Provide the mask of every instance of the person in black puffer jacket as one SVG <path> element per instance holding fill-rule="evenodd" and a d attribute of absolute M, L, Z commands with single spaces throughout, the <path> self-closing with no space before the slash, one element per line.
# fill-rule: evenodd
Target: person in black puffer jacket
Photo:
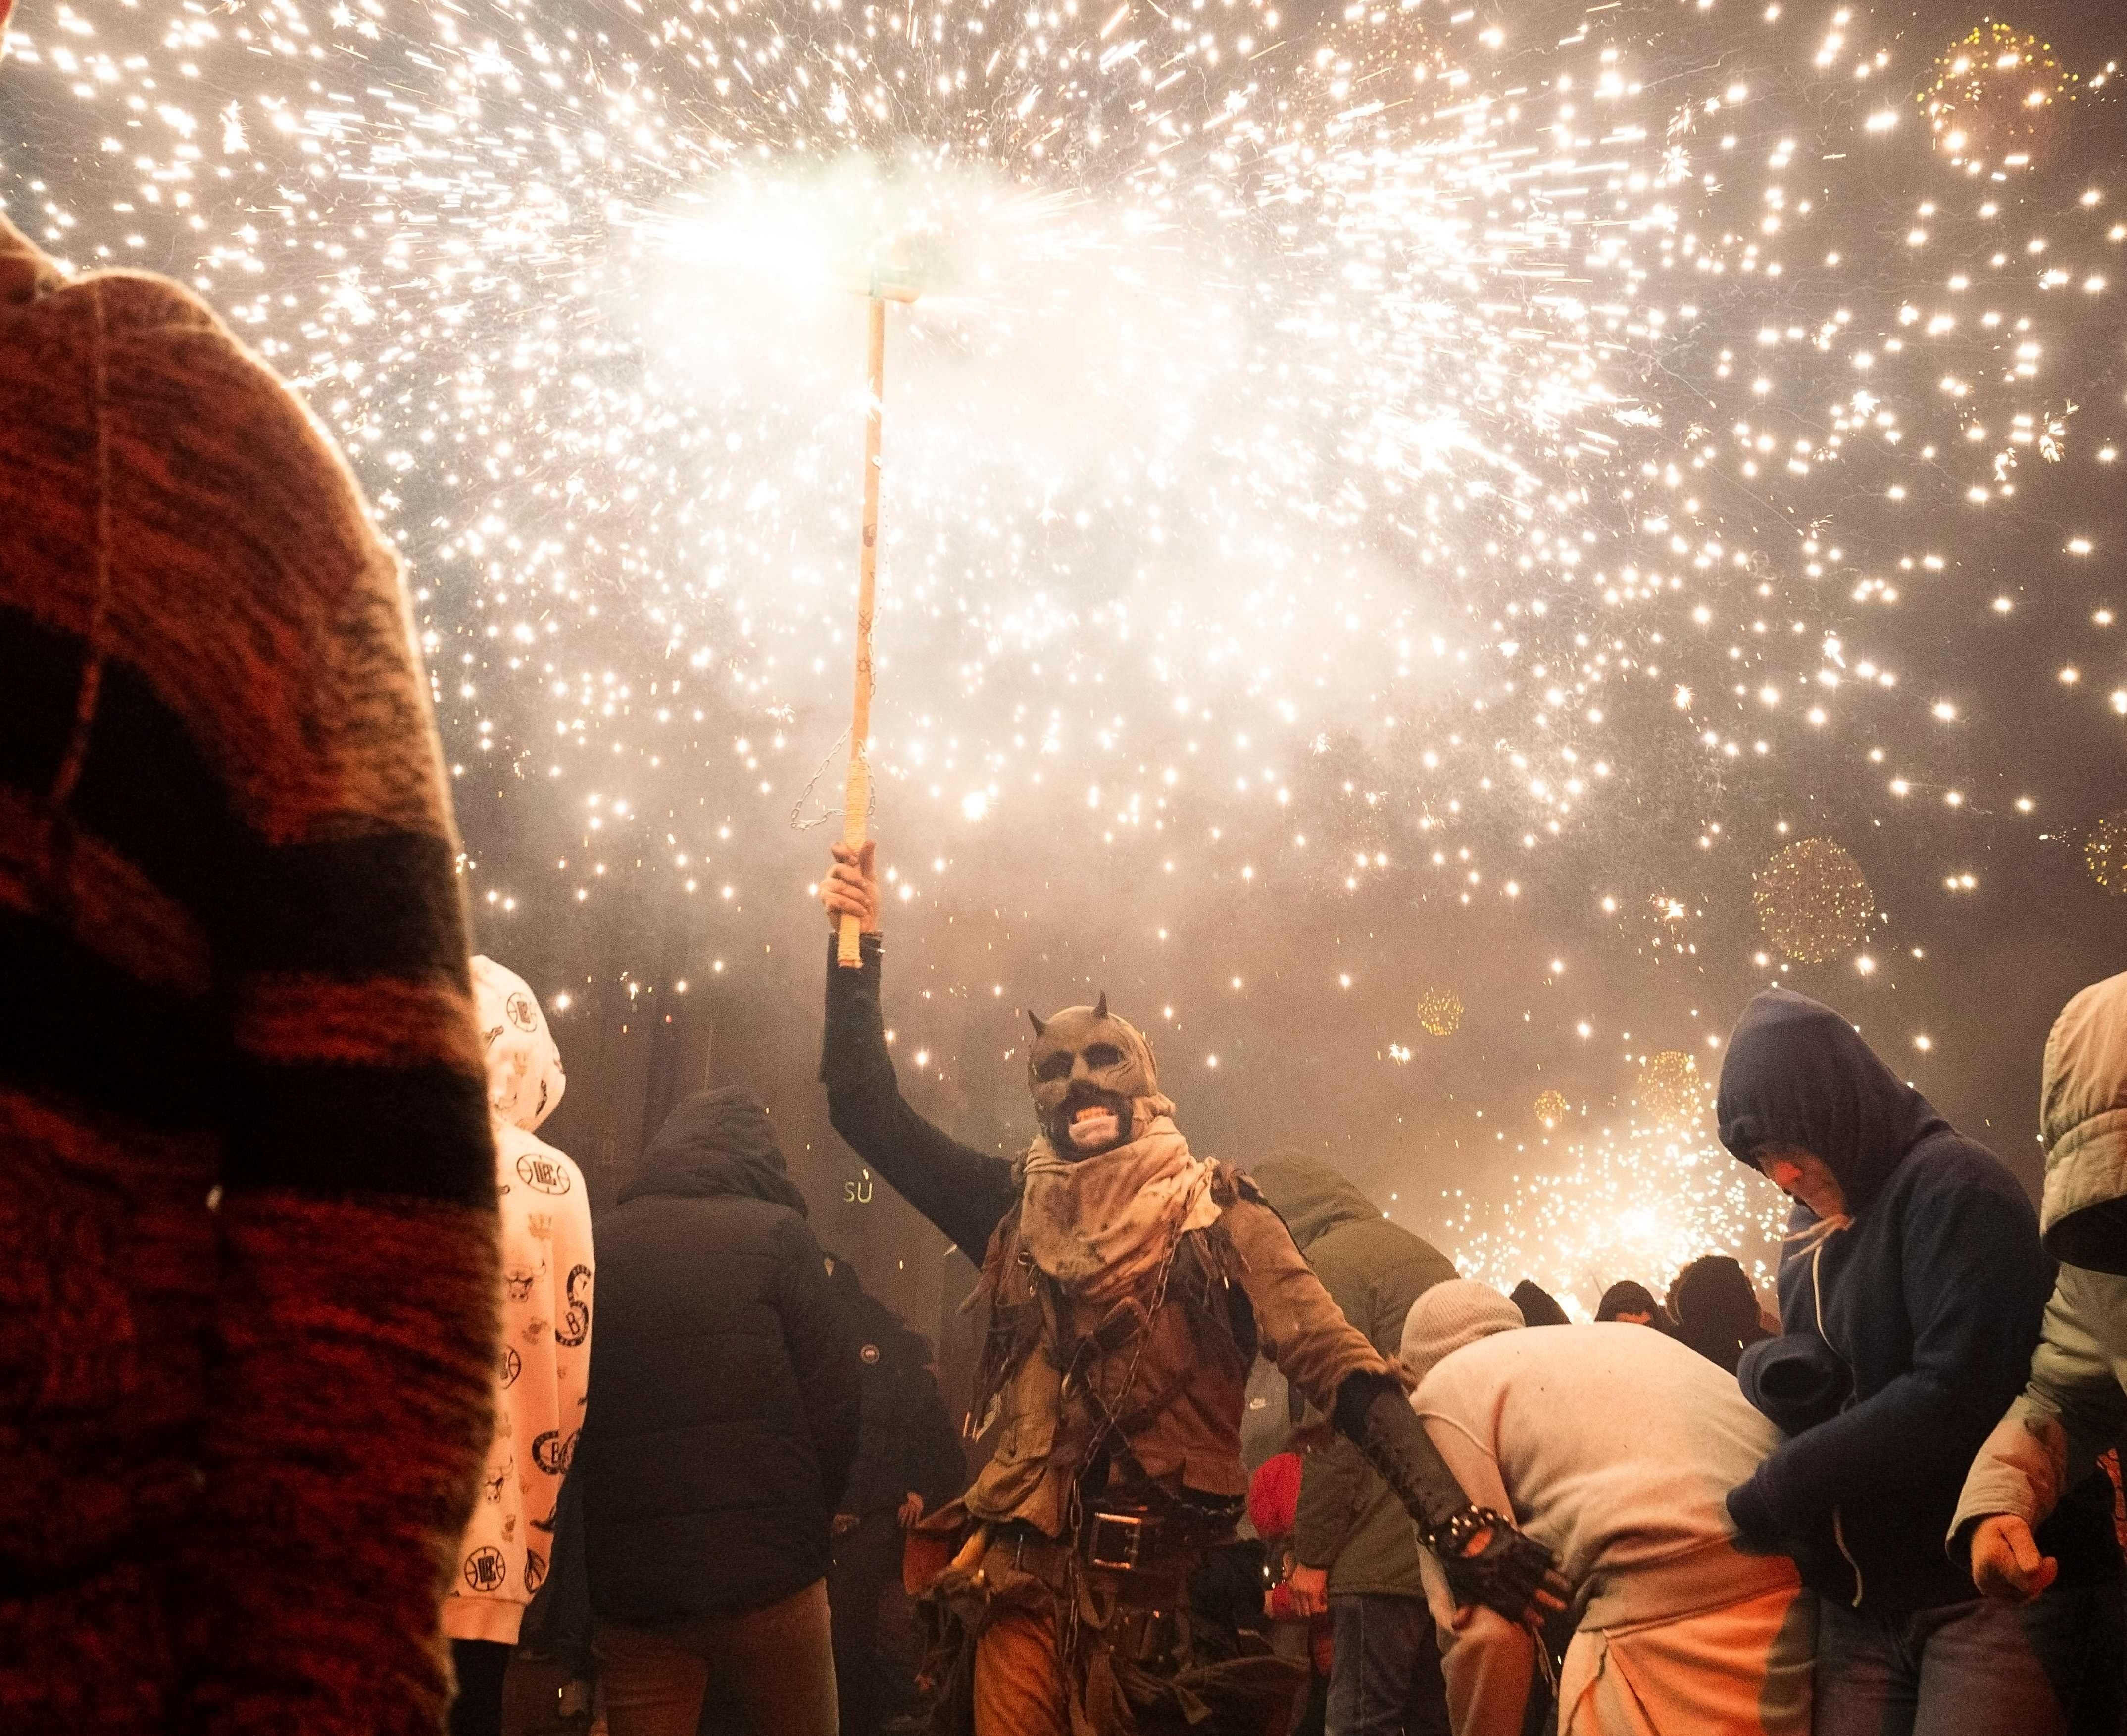
<path fill-rule="evenodd" d="M 727 1730 L 834 1734 L 836 1700 L 826 1586 L 831 1522 L 856 1451 L 861 1366 L 763 1105 L 743 1090 L 701 1092 L 679 1105 L 653 1139 L 599 1227 L 601 1308 L 580 1455 L 590 1605 L 612 1736 L 691 1736 L 713 1687 Z"/>

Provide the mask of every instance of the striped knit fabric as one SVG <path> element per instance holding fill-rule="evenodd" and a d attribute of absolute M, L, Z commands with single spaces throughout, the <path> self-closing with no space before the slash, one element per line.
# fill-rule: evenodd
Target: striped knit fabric
<path fill-rule="evenodd" d="M 367 523 L 354 480 L 296 401 L 182 288 L 149 277 L 109 274 L 69 281 L 0 218 L 0 1730 L 410 1733 L 442 1728 L 449 1685 L 437 1603 L 487 1444 L 497 1286 L 494 1166 L 446 786 L 396 564 Z"/>

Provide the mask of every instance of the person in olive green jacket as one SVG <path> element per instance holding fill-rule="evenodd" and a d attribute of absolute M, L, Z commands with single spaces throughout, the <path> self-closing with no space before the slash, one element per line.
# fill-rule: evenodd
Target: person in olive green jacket
<path fill-rule="evenodd" d="M 1418 1736 L 1448 1729 L 1445 1694 L 1412 1522 L 1381 1478 L 1340 1436 L 1306 1456 L 1294 1542 L 1299 1564 L 1290 1582 L 1296 1612 L 1330 1614 L 1334 1648 L 1326 1736 Z M 1252 1173 L 1334 1302 L 1385 1355 L 1395 1355 L 1411 1303 L 1430 1286 L 1457 1275 L 1452 1263 L 1430 1244 L 1390 1222 L 1343 1175 L 1317 1161 L 1287 1151 L 1261 1161 Z"/>
<path fill-rule="evenodd" d="M 2048 1161 L 2039 1221 L 2045 1250 L 2061 1262 L 2025 1388 L 1984 1445 L 1970 1469 L 1949 1536 L 1953 1557 L 1967 1558 L 1979 1591 L 2011 1603 L 2028 1604 L 2054 1581 L 2059 1565 L 2039 1546 L 2035 1530 L 2127 1426 L 2127 973 L 2087 986 L 2068 1002 L 2049 1034 L 2043 1064 L 2041 1123 Z"/>

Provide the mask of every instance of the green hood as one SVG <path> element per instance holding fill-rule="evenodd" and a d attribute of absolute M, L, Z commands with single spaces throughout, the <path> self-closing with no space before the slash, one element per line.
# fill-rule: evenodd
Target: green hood
<path fill-rule="evenodd" d="M 1296 1152 L 1281 1150 L 1248 1171 L 1286 1226 L 1301 1251 L 1332 1228 L 1343 1223 L 1381 1223 L 1383 1213 L 1348 1178 L 1326 1165 Z"/>
<path fill-rule="evenodd" d="M 2127 974 L 2121 973 L 2084 989 L 2066 1005 L 2049 1034 L 2044 1058 L 2040 1129 L 2047 1150 L 2047 1169 L 2041 1208 L 2041 1229 L 2047 1251 L 2066 1264 L 2114 1274 L 2127 1274 Z"/>

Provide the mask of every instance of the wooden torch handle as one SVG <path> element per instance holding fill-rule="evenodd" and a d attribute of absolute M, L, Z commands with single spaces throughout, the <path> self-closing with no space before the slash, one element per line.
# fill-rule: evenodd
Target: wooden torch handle
<path fill-rule="evenodd" d="M 874 678 L 872 643 L 876 586 L 885 329 L 885 300 L 875 294 L 869 301 L 868 409 L 863 480 L 862 533 L 850 764 L 845 792 L 845 843 L 860 849 L 867 840 L 869 786 L 867 747 Z M 861 963 L 860 926 L 856 918 L 845 915 L 838 927 L 837 963 L 844 968 L 857 968 Z"/>

